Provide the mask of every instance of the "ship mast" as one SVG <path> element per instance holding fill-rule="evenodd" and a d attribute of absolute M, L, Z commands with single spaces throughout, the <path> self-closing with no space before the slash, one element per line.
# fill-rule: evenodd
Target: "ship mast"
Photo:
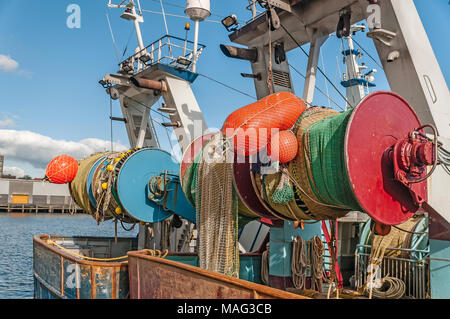
<path fill-rule="evenodd" d="M 136 5 L 134 0 L 129 0 L 125 6 L 123 1 L 119 4 L 112 4 L 112 0 L 109 0 L 108 7 L 111 8 L 126 8 L 126 10 L 122 13 L 120 17 L 126 20 L 132 21 L 134 25 L 138 43 L 138 47 L 135 51 L 145 54 L 145 48 L 144 46 L 140 24 L 144 22 L 140 5 L 139 0 L 137 0 L 138 5 L 140 14 L 137 13 L 136 9 Z M 148 121 L 150 114 L 150 109 L 146 108 L 143 115 L 137 139 L 130 138 L 131 147 L 138 147 L 140 148 L 144 146 L 146 132 L 147 125 L 154 133 L 155 131 L 152 123 Z M 160 146 L 156 138 L 153 133 L 153 138 L 150 145 L 153 146 Z M 140 62 L 138 68 L 142 68 L 142 64 Z"/>
<path fill-rule="evenodd" d="M 346 88 L 346 109 L 348 109 L 359 104 L 360 101 L 369 93 L 367 89 L 370 87 L 375 87 L 373 74 L 378 71 L 374 68 L 364 75 L 361 71 L 368 68 L 363 62 L 361 66 L 356 59 L 361 58 L 362 54 L 360 51 L 355 49 L 352 35 L 359 31 L 364 32 L 366 26 L 354 24 L 350 27 L 348 35 L 340 38 L 346 40 L 348 49 L 343 48 L 344 63 L 346 64 L 346 71 L 341 82 L 341 85 Z M 350 101 L 351 105 L 348 105 Z"/>
<path fill-rule="evenodd" d="M 159 144 L 150 114 L 153 112 L 161 115 L 165 122 L 159 124 L 166 129 L 172 128 L 177 139 L 179 148 L 171 149 L 172 154 L 175 158 L 182 153 L 192 140 L 202 135 L 207 128 L 201 111 L 191 87 L 197 77 L 196 66 L 200 54 L 205 46 L 198 43 L 198 35 L 199 23 L 210 15 L 209 6 L 209 1 L 187 1 L 186 13 L 196 24 L 196 34 L 194 43 L 168 34 L 148 45 L 144 45 L 140 24 L 144 21 L 141 8 L 138 0 L 123 1 L 118 4 L 113 4 L 111 0 L 107 3 L 109 8 L 121 8 L 126 10 L 119 17 L 133 22 L 139 46 L 131 56 L 119 63 L 120 70 L 116 74 L 112 73 L 104 76 L 99 82 L 106 90 L 112 99 L 119 99 L 123 118 L 113 118 L 125 122 L 131 148 L 147 147 L 152 148 L 159 148 Z M 138 249 L 146 248 L 159 249 L 161 245 L 163 231 L 161 222 L 155 223 L 140 223 L 139 230 Z M 172 243 L 171 251 L 185 251 L 192 248 L 186 244 L 186 235 L 191 232 L 192 225 L 185 220 L 182 226 L 171 234 L 172 238 Z M 157 110 L 151 109 L 162 97 L 164 101 L 162 107 Z"/>
<path fill-rule="evenodd" d="M 133 21 L 140 50 L 144 50 L 144 45 L 142 37 L 141 29 L 139 24 L 144 22 L 140 5 L 139 0 L 137 0 L 138 5 L 140 14 L 137 13 L 136 9 L 136 5 L 133 0 L 129 0 L 126 5 L 122 4 L 127 1 L 122 1 L 119 5 L 112 4 L 112 0 L 109 0 L 108 7 L 111 8 L 127 8 L 126 10 L 120 17 L 127 20 Z"/>
<path fill-rule="evenodd" d="M 196 67 L 198 56 L 197 57 L 198 43 L 199 27 L 199 23 L 205 19 L 210 16 L 210 1 L 192 0 L 187 0 L 187 4 L 185 12 L 195 23 L 194 40 L 192 70 L 194 72 L 196 72 Z"/>

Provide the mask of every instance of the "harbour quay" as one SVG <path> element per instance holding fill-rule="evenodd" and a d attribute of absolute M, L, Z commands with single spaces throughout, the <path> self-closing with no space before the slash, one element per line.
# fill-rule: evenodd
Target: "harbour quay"
<path fill-rule="evenodd" d="M 47 182 L 40 179 L 30 180 L 0 178 L 0 213 L 57 213 L 64 214 L 85 213 L 80 207 L 76 205 L 70 195 L 69 189 L 67 184 L 60 185 Z"/>

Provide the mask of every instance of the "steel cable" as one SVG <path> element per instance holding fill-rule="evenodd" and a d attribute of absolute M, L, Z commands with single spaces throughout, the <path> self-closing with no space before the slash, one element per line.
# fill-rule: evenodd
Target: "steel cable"
<path fill-rule="evenodd" d="M 257 98 L 246 93 L 235 88 L 231 86 L 221 82 L 203 74 L 199 73 L 196 74 L 221 85 L 237 92 L 241 94 L 251 98 L 255 100 L 257 100 Z"/>
<path fill-rule="evenodd" d="M 347 99 L 339 90 L 318 65 L 317 68 L 317 69 L 324 77 L 336 91 L 347 103 L 349 106 L 353 108 L 354 107 Z M 284 25 L 280 23 L 280 25 L 283 29 L 294 42 L 309 59 L 309 54 L 304 50 L 300 44 L 284 26 Z"/>

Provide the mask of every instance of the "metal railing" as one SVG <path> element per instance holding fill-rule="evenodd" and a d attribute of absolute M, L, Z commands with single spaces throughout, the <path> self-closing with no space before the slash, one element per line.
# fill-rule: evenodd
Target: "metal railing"
<path fill-rule="evenodd" d="M 394 248 L 387 248 L 387 251 L 396 251 L 400 257 L 386 256 L 384 257 L 380 266 L 381 274 L 381 278 L 388 276 L 397 278 L 401 280 L 405 283 L 406 288 L 404 297 L 409 298 L 424 299 L 430 297 L 429 282 L 429 261 L 425 258 L 416 259 L 408 258 L 403 258 L 406 252 L 408 256 L 412 253 L 425 257 L 429 251 L 422 250 Z M 368 276 L 368 270 L 370 254 L 370 246 L 366 245 L 358 245 L 355 254 L 355 276 L 356 288 L 358 289 L 365 284 Z"/>
<path fill-rule="evenodd" d="M 151 66 L 159 63 L 186 70 L 190 68 L 194 59 L 193 42 L 188 40 L 173 36 L 165 35 L 123 61 L 119 63 L 120 68 L 123 73 L 130 74 L 136 74 Z M 201 44 L 198 44 L 196 59 L 201 55 L 202 51 L 206 46 Z"/>
<path fill-rule="evenodd" d="M 265 10 L 261 10 L 259 7 L 258 1 L 256 0 L 248 0 L 249 3 L 246 9 L 250 11 L 252 15 L 252 17 L 250 20 L 246 21 L 247 25 L 250 21 L 251 22 L 258 18 L 262 15 L 265 14 Z"/>

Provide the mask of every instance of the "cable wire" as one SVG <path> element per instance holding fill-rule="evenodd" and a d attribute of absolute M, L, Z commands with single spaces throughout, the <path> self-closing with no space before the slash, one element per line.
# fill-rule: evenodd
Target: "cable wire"
<path fill-rule="evenodd" d="M 345 110 L 338 104 L 319 88 L 320 87 L 315 86 L 316 89 L 322 94 L 330 101 L 337 106 L 337 107 L 343 111 Z M 297 73 L 305 79 L 306 79 L 306 76 L 296 69 L 295 67 L 288 63 L 289 67 L 290 67 Z"/>
<path fill-rule="evenodd" d="M 346 102 L 349 106 L 353 108 L 354 107 L 347 99 L 339 90 L 334 84 L 323 71 L 319 66 L 316 66 L 317 70 L 321 73 L 330 84 L 337 92 Z M 283 29 L 296 44 L 307 57 L 309 58 L 309 54 L 304 50 L 300 44 L 284 26 L 281 22 L 280 25 Z"/>
<path fill-rule="evenodd" d="M 418 234 L 416 235 L 428 234 L 428 232 L 415 232 L 406 230 L 399 227 L 395 225 L 393 225 L 393 227 L 403 232 L 405 232 L 411 234 Z"/>
<path fill-rule="evenodd" d="M 219 84 L 237 92 L 241 94 L 251 98 L 257 100 L 257 98 L 246 93 L 228 85 L 212 78 L 203 74 L 199 73 L 197 74 L 203 77 Z"/>
<path fill-rule="evenodd" d="M 157 111 L 141 102 L 134 99 L 128 96 L 126 97 L 138 104 L 144 107 L 149 109 L 157 114 L 161 115 L 164 118 L 170 121 L 170 118 L 166 115 L 158 111 Z"/>
<path fill-rule="evenodd" d="M 106 16 L 110 32 L 111 35 L 114 48 L 117 61 L 120 63 L 119 53 L 117 47 L 114 35 L 110 21 L 108 12 L 106 15 Z"/>
<path fill-rule="evenodd" d="M 110 95 L 110 142 L 111 152 L 113 152 L 113 125 L 112 114 L 113 116 L 112 107 L 112 99 Z"/>
<path fill-rule="evenodd" d="M 123 51 L 121 59 L 123 59 L 128 49 L 128 46 L 134 32 L 134 25 L 131 29 L 131 31 L 129 35 L 128 39 Z"/>
<path fill-rule="evenodd" d="M 357 44 L 360 49 L 369 56 L 369 58 L 373 60 L 373 62 L 383 70 L 384 70 L 382 66 L 376 61 L 376 59 L 371 56 L 357 41 L 352 37 L 353 42 Z"/>

